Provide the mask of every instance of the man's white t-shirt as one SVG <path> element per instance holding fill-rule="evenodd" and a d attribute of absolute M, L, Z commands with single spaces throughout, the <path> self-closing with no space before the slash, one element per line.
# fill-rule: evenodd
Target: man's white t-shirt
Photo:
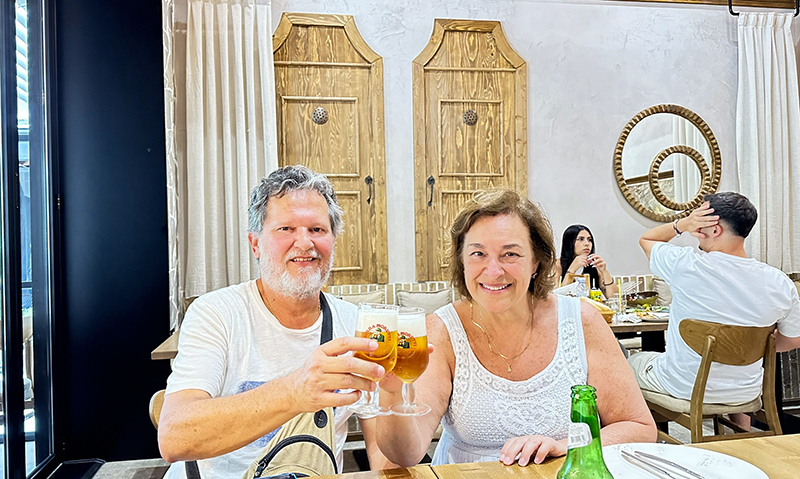
<path fill-rule="evenodd" d="M 800 300 L 792 281 L 780 270 L 751 258 L 744 258 L 719 252 L 698 253 L 691 247 L 682 247 L 665 243 L 656 243 L 651 250 L 650 265 L 652 272 L 664 279 L 669 286 L 673 296 L 667 333 L 666 353 L 660 355 L 653 361 L 654 371 L 659 381 L 672 396 L 684 399 L 690 398 L 701 358 L 680 338 L 679 321 L 689 318 L 739 326 L 767 326 L 777 323 L 777 329 L 783 336 L 800 337 Z M 734 366 L 712 363 L 704 400 L 709 403 L 736 404 L 747 402 L 760 395 L 762 388 L 763 369 L 760 361 L 747 366 Z"/>
<path fill-rule="evenodd" d="M 320 343 L 322 316 L 309 328 L 298 330 L 286 328 L 268 311 L 259 294 L 256 281 L 252 280 L 205 294 L 196 299 L 188 310 L 180 329 L 178 353 L 172 365 L 173 370 L 167 381 L 166 394 L 188 389 L 199 389 L 207 392 L 214 398 L 237 394 L 283 376 L 300 367 Z M 240 478 L 276 431 L 273 431 L 248 445 L 222 456 L 198 461 L 201 477 L 212 479 Z M 325 294 L 333 317 L 333 338 L 348 337 L 354 335 L 357 310 L 357 306 Z M 334 414 L 337 462 L 341 471 L 343 446 L 347 436 L 347 420 L 351 413 L 345 408 L 336 408 Z M 185 478 L 184 462 L 177 462 L 171 466 L 165 479 Z"/>

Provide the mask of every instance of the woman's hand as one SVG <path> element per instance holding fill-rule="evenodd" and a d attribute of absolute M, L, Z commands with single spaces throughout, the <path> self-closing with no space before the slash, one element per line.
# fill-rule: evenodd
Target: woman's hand
<path fill-rule="evenodd" d="M 379 381 L 379 387 L 388 393 L 397 394 L 401 392 L 403 382 L 398 378 L 394 374 L 390 372 L 384 378 Z"/>
<path fill-rule="evenodd" d="M 507 440 L 502 449 L 499 458 L 502 463 L 506 465 L 510 465 L 517 461 L 520 466 L 524 466 L 528 465 L 533 455 L 534 464 L 539 464 L 548 456 L 557 457 L 565 455 L 567 451 L 567 446 L 563 443 L 546 436 L 536 435 L 515 437 Z"/>
<path fill-rule="evenodd" d="M 398 378 L 390 371 L 384 378 L 379 381 L 379 387 L 384 390 L 388 393 L 400 393 L 402 388 L 402 381 Z M 432 343 L 428 343 L 428 353 L 429 355 L 433 354 L 434 350 L 434 346 Z"/>
<path fill-rule="evenodd" d="M 582 267 L 586 267 L 589 263 L 588 255 L 577 255 L 574 259 L 569 267 L 567 271 L 574 274 Z"/>
<path fill-rule="evenodd" d="M 606 268 L 606 263 L 603 258 L 596 254 L 592 254 L 588 256 L 588 263 L 595 268 L 600 272 L 605 272 Z"/>

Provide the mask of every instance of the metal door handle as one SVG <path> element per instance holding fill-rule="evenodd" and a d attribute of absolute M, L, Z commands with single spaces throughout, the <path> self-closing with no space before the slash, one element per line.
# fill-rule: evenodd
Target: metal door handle
<path fill-rule="evenodd" d="M 432 175 L 428 177 L 427 182 L 427 183 L 430 187 L 430 198 L 428 202 L 428 207 L 432 206 L 433 194 L 435 181 L 436 181 Z"/>
<path fill-rule="evenodd" d="M 370 204 L 373 191 L 373 179 L 372 177 L 368 175 L 365 179 L 365 183 L 369 186 L 369 192 L 367 200 L 366 199 L 367 204 Z"/>

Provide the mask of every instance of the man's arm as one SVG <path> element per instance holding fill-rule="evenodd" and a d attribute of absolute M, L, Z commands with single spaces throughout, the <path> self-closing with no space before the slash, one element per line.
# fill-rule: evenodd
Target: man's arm
<path fill-rule="evenodd" d="M 776 331 L 776 352 L 784 352 L 792 350 L 800 347 L 800 336 L 796 337 L 787 337 Z"/>
<path fill-rule="evenodd" d="M 690 215 L 675 222 L 663 224 L 647 231 L 640 237 L 639 243 L 649 260 L 653 246 L 657 243 L 668 242 L 680 233 L 686 231 L 690 232 L 693 236 L 704 239 L 705 235 L 699 231 L 703 228 L 717 224 L 719 216 L 710 214 L 714 211 L 707 201 L 698 208 L 693 211 Z"/>
<path fill-rule="evenodd" d="M 365 338 L 346 337 L 333 340 L 318 347 L 300 368 L 282 377 L 245 392 L 231 396 L 212 398 L 207 392 L 195 389 L 179 391 L 166 395 L 160 418 L 158 436 L 161 455 L 169 462 L 200 459 L 218 456 L 238 449 L 280 426 L 299 413 L 319 410 L 327 406 L 340 407 L 354 403 L 360 395 L 359 391 L 339 393 L 335 390 L 374 390 L 377 385 L 366 377 L 382 377 L 384 373 L 382 366 L 349 356 L 342 356 L 349 351 L 374 351 L 378 346 L 376 342 Z"/>

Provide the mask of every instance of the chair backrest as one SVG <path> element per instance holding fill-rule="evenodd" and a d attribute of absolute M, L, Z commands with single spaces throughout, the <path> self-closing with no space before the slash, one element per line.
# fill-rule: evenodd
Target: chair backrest
<path fill-rule="evenodd" d="M 149 407 L 149 413 L 151 421 L 155 428 L 158 429 L 158 425 L 165 394 L 165 390 L 163 389 L 153 394 L 150 400 Z"/>
<path fill-rule="evenodd" d="M 723 364 L 738 366 L 748 365 L 766 357 L 769 349 L 768 339 L 777 326 L 758 327 L 736 326 L 692 319 L 685 319 L 680 322 L 679 331 L 681 336 L 688 346 L 703 357 L 709 336 L 714 337 L 713 355 L 709 360 Z M 775 355 L 773 339 L 771 356 Z"/>

